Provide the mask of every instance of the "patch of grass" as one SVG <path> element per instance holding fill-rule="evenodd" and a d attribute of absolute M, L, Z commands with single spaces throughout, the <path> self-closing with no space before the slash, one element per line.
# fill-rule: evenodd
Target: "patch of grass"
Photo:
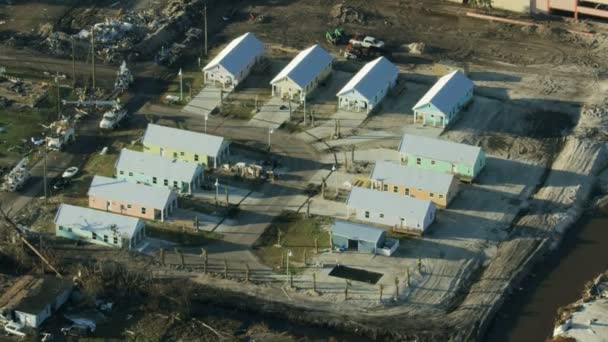
<path fill-rule="evenodd" d="M 118 157 L 118 154 L 112 154 L 108 153 L 104 155 L 97 153 L 93 153 L 95 154 L 90 155 L 87 161 L 83 167 L 83 174 L 92 176 L 97 175 L 108 177 L 113 177 L 115 172 L 115 167 L 114 167 Z"/>
<path fill-rule="evenodd" d="M 290 259 L 290 268 L 297 272 L 297 266 L 304 264 L 304 252 L 309 256 L 315 253 L 315 239 L 317 239 L 318 249 L 325 249 L 330 247 L 329 234 L 321 228 L 331 223 L 331 219 L 326 217 L 316 216 L 307 219 L 301 214 L 286 212 L 276 218 L 257 241 L 254 246 L 256 254 L 263 263 L 276 269 L 283 268 L 282 262 L 285 263 L 284 256 L 288 250 L 292 252 Z M 274 246 L 278 243 L 278 235 L 279 229 L 281 232 L 281 247 Z"/>
<path fill-rule="evenodd" d="M 187 196 L 180 199 L 180 205 L 182 208 L 205 214 L 218 216 L 223 214 L 223 208 L 225 208 L 221 205 L 223 198 L 220 193 L 218 200 L 220 204 L 217 208 L 214 204 L 195 197 L 189 197 Z"/>
<path fill-rule="evenodd" d="M 170 241 L 182 246 L 202 246 L 221 238 L 221 234 L 204 231 L 184 231 L 170 227 L 161 223 L 153 222 L 148 222 L 146 225 L 147 236 L 168 241 Z"/>
<path fill-rule="evenodd" d="M 220 111 L 220 115 L 225 116 L 236 119 L 243 120 L 249 120 L 256 114 L 254 113 L 255 105 L 253 101 L 251 103 L 247 102 L 232 102 L 226 103 L 221 107 Z"/>
<path fill-rule="evenodd" d="M 282 124 L 280 128 L 285 130 L 289 132 L 290 133 L 296 133 L 303 132 L 304 130 L 302 126 L 300 124 L 301 121 L 297 121 L 291 120 Z"/>

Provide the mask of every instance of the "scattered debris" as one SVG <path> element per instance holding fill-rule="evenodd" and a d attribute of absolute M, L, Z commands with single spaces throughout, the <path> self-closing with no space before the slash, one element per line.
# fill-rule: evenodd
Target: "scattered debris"
<path fill-rule="evenodd" d="M 418 55 L 420 55 L 424 53 L 426 48 L 426 44 L 422 42 L 413 42 L 415 43 L 411 43 L 404 46 L 404 50 L 408 53 Z"/>
<path fill-rule="evenodd" d="M 343 3 L 341 3 L 336 5 L 331 9 L 330 13 L 331 17 L 335 18 L 340 24 L 349 23 L 355 23 L 365 25 L 366 18 L 364 13 L 350 6 L 347 6 Z"/>

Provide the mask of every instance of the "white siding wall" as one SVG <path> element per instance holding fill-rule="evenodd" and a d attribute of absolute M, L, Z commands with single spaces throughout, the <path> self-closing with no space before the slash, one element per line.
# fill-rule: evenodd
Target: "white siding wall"
<path fill-rule="evenodd" d="M 369 218 L 365 217 L 366 215 L 366 210 L 350 208 L 351 212 L 354 212 L 357 220 L 369 222 L 383 225 L 392 226 L 401 227 L 402 217 L 396 216 L 391 216 L 384 213 L 384 217 L 380 217 L 380 212 L 369 211 Z M 418 220 L 414 220 L 405 218 L 404 223 L 404 228 L 417 229 L 422 231 L 428 226 L 427 222 L 423 222 Z M 427 213 L 427 217 L 429 216 Z"/>
<path fill-rule="evenodd" d="M 15 317 L 17 322 L 29 327 L 36 328 L 41 325 L 44 321 L 50 317 L 51 313 L 51 306 L 47 305 L 40 313 L 36 314 L 32 314 L 19 311 L 15 311 Z"/>

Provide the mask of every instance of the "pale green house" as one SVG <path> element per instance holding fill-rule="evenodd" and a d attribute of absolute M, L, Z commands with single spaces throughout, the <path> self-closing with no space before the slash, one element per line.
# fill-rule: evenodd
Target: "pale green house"
<path fill-rule="evenodd" d="M 198 163 L 168 158 L 157 155 L 125 149 L 122 149 L 115 166 L 116 170 L 116 178 L 123 179 L 130 182 L 144 184 L 152 186 L 169 188 L 177 191 L 182 194 L 191 194 L 195 191 L 200 188 L 204 180 L 204 173 L 203 166 Z"/>
<path fill-rule="evenodd" d="M 229 158 L 229 142 L 222 137 L 196 132 L 163 126 L 152 124 L 148 124 L 143 140 L 144 152 L 178 160 L 195 162 L 210 168 L 216 168 Z"/>
<path fill-rule="evenodd" d="M 463 144 L 427 137 L 405 134 L 402 139 L 399 148 L 399 152 L 401 161 L 409 166 L 413 166 L 433 171 L 451 173 L 463 181 L 473 181 L 485 166 L 485 154 L 482 148 L 480 147 Z"/>

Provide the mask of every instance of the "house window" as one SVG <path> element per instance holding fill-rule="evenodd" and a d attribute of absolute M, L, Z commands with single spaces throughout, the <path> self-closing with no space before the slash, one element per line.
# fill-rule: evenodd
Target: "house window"
<path fill-rule="evenodd" d="M 127 206 L 128 209 L 131 209 L 132 207 L 131 203 L 130 205 L 129 203 Z"/>
<path fill-rule="evenodd" d="M 434 193 L 429 193 L 429 197 L 433 198 L 434 197 Z"/>
<path fill-rule="evenodd" d="M 64 230 L 62 226 L 59 226 L 58 229 L 60 230 Z"/>
<path fill-rule="evenodd" d="M 164 185 L 167 186 L 168 186 L 168 180 L 166 179 L 164 179 Z"/>
<path fill-rule="evenodd" d="M 380 213 L 379 216 L 380 218 L 384 218 L 384 214 L 382 213 Z"/>
<path fill-rule="evenodd" d="M 157 184 L 157 177 L 153 177 L 152 179 L 152 183 L 155 184 Z"/>
<path fill-rule="evenodd" d="M 441 200 L 442 198 L 443 200 L 444 196 L 443 194 L 439 194 L 438 196 Z"/>
<path fill-rule="evenodd" d="M 134 175 L 133 174 L 132 172 L 129 172 L 129 175 L 130 177 Z"/>
<path fill-rule="evenodd" d="M 177 158 L 178 156 L 177 152 L 174 152 L 173 155 L 174 158 Z"/>
<path fill-rule="evenodd" d="M 95 240 L 97 239 L 97 234 L 94 232 L 92 232 L 92 239 Z"/>
<path fill-rule="evenodd" d="M 433 159 L 431 162 L 431 165 L 435 165 L 435 161 Z"/>
<path fill-rule="evenodd" d="M 146 214 L 146 209 L 147 208 L 143 207 L 141 209 L 141 214 Z"/>
<path fill-rule="evenodd" d="M 108 236 L 106 235 L 103 236 L 103 240 L 106 244 L 108 241 Z"/>
<path fill-rule="evenodd" d="M 421 158 L 416 158 L 416 163 L 417 165 L 421 165 Z"/>
<path fill-rule="evenodd" d="M 118 237 L 114 236 L 113 241 L 114 244 L 118 244 Z"/>
<path fill-rule="evenodd" d="M 124 175 L 124 171 L 121 170 L 119 173 L 120 175 Z"/>
<path fill-rule="evenodd" d="M 185 154 L 185 152 L 180 152 L 180 156 L 184 156 Z"/>
<path fill-rule="evenodd" d="M 388 186 L 389 185 L 385 184 L 383 186 L 383 191 L 388 191 Z"/>
<path fill-rule="evenodd" d="M 199 156 L 200 155 L 196 154 L 194 156 L 194 161 L 199 161 Z"/>
<path fill-rule="evenodd" d="M 398 193 L 398 186 L 394 186 L 393 188 L 393 192 L 396 193 Z"/>
<path fill-rule="evenodd" d="M 68 226 L 68 230 L 67 228 L 68 232 L 72 232 L 72 228 L 69 228 Z"/>
<path fill-rule="evenodd" d="M 409 188 L 405 188 L 405 194 L 407 197 L 410 193 Z"/>
<path fill-rule="evenodd" d="M 176 188 L 178 188 L 178 182 L 176 181 L 173 182 L 173 187 Z"/>
<path fill-rule="evenodd" d="M 369 218 L 370 216 L 370 215 L 369 211 L 365 211 L 365 218 Z"/>

